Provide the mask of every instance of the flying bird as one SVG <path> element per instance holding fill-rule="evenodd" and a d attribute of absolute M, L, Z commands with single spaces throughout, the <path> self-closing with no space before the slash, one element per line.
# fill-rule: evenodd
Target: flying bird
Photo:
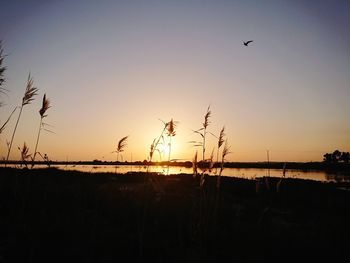
<path fill-rule="evenodd" d="M 243 40 L 243 44 L 246 46 L 248 46 L 249 43 L 253 42 L 253 40 L 251 40 L 244 42 Z"/>

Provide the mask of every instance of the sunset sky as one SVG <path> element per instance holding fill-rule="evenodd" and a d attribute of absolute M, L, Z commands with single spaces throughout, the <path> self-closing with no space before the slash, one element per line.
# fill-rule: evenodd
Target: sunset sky
<path fill-rule="evenodd" d="M 88 1 L 0 0 L 0 35 L 6 56 L 4 63 L 7 68 L 5 72 L 7 95 L 1 94 L 0 123 L 4 122 L 15 106 L 20 105 L 29 71 L 40 93 L 31 104 L 24 107 L 11 154 L 11 159 L 20 159 L 18 148 L 25 141 L 33 152 L 40 119 L 39 112 L 43 94 L 47 94 L 52 104 L 45 122 L 49 123 L 54 133 L 42 132 L 38 149 L 54 160 L 116 160 L 116 154 L 112 154 L 119 139 L 129 134 L 128 146 L 123 154 L 125 160 L 143 160 L 147 158 L 151 143 L 161 132 L 163 125 L 159 118 L 167 122 L 172 118 L 178 122 L 177 133 L 173 140 L 172 158 L 191 160 L 196 150 L 187 142 L 201 138 L 192 131 L 201 127 L 207 107 L 211 106 L 212 114 L 209 131 L 217 135 L 224 124 L 231 152 L 228 161 L 265 161 L 268 149 L 271 161 L 321 161 L 324 153 L 336 150 L 350 151 L 350 1 L 341 0 L 317 1 L 230 1 L 226 0 L 200 1 L 185 0 L 131 1 Z M 10 140 L 18 113 L 17 111 L 4 133 L 0 135 L 0 158 L 6 157 L 6 140 Z M 209 134 L 209 153 L 217 140 Z M 248 40 L 255 40 L 247 47 L 242 43 Z"/>

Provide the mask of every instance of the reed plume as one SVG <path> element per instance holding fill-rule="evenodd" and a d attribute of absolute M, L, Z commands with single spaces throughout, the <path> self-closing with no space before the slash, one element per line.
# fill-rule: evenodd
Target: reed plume
<path fill-rule="evenodd" d="M 115 152 L 117 152 L 117 162 L 119 161 L 118 158 L 119 158 L 119 154 L 122 152 L 123 152 L 127 145 L 127 140 L 129 136 L 124 136 L 126 137 L 121 138 L 118 143 L 117 146 L 117 148 Z"/>
<path fill-rule="evenodd" d="M 120 153 L 124 151 L 124 150 L 127 146 L 127 141 L 129 136 L 124 136 L 126 137 L 121 138 L 118 142 L 116 151 L 112 151 L 117 153 L 117 162 L 119 162 L 119 157 Z M 116 174 L 117 172 L 117 167 L 118 167 L 116 164 Z"/>
<path fill-rule="evenodd" d="M 168 145 L 169 149 L 168 156 L 168 161 L 167 174 L 169 174 L 169 166 L 171 153 L 172 139 L 176 134 L 175 128 L 177 125 L 177 123 L 173 121 L 173 119 L 166 124 L 167 137 L 168 135 L 169 140 Z"/>
<path fill-rule="evenodd" d="M 202 166 L 202 173 L 200 182 L 201 187 L 203 186 L 205 179 L 204 181 L 204 176 L 206 164 L 205 154 L 206 148 L 206 137 L 208 132 L 207 129 L 210 123 L 209 119 L 211 116 L 211 115 L 210 104 L 207 109 L 206 113 L 204 117 L 204 121 L 201 128 L 197 130 L 194 130 L 193 132 L 201 136 L 202 140 L 200 141 L 191 141 L 189 142 L 194 144 L 193 146 L 197 147 L 198 146 L 202 148 L 202 161 L 199 163 L 201 164 L 200 169 Z"/>
<path fill-rule="evenodd" d="M 7 91 L 2 87 L 4 82 L 5 82 L 4 71 L 5 73 L 6 68 L 7 67 L 3 66 L 4 60 L 3 50 L 2 46 L 2 42 L 0 40 L 0 93 L 4 93 Z"/>
<path fill-rule="evenodd" d="M 33 79 L 29 73 L 27 81 L 27 83 L 24 95 L 22 99 L 22 103 L 20 107 L 20 110 L 16 123 L 11 139 L 8 150 L 7 159 L 6 157 L 6 162 L 8 161 L 12 147 L 13 142 L 14 138 L 17 128 L 23 109 L 24 105 L 28 105 L 34 100 L 34 96 L 38 95 L 37 94 L 38 89 L 34 86 Z"/>
<path fill-rule="evenodd" d="M 224 138 L 226 134 L 225 133 L 225 126 L 223 126 L 222 131 L 221 129 L 218 141 L 218 148 L 220 148 L 224 142 Z"/>
<path fill-rule="evenodd" d="M 222 165 L 223 163 L 226 159 L 224 158 L 230 153 L 232 152 L 229 151 L 230 147 L 228 144 L 228 140 L 226 138 L 224 148 L 222 154 Z"/>
<path fill-rule="evenodd" d="M 150 160 L 152 160 L 154 151 L 155 151 L 155 145 L 156 139 L 154 139 L 150 147 L 150 153 L 149 154 Z"/>
<path fill-rule="evenodd" d="M 26 167 L 27 167 L 27 159 L 31 157 L 31 154 L 27 153 L 29 152 L 29 148 L 27 146 L 25 142 L 24 143 L 22 148 L 18 147 L 19 152 L 20 150 L 21 156 L 21 160 Z"/>
<path fill-rule="evenodd" d="M 228 144 L 228 140 L 226 138 L 224 148 L 222 152 L 222 156 L 221 163 L 220 171 L 219 175 L 217 179 L 217 188 L 220 188 L 220 181 L 222 172 L 224 168 L 224 164 L 226 159 L 224 158 L 231 152 L 229 151 L 230 147 Z"/>
<path fill-rule="evenodd" d="M 33 166 L 34 164 L 35 158 L 37 153 L 37 149 L 40 135 L 43 125 L 43 119 L 48 116 L 44 114 L 46 113 L 46 111 L 51 107 L 50 105 L 50 101 L 46 96 L 46 94 L 45 93 L 43 97 L 42 106 L 40 110 L 39 109 L 40 118 L 41 116 L 40 121 L 39 128 L 37 137 L 35 149 L 33 159 Z"/>
<path fill-rule="evenodd" d="M 205 115 L 205 119 L 203 125 L 204 129 L 206 129 L 208 127 L 210 123 L 209 119 L 211 116 L 210 104 L 207 109 L 207 113 Z"/>
<path fill-rule="evenodd" d="M 119 140 L 117 147 L 117 152 L 123 152 L 125 147 L 127 146 L 127 142 L 128 136 L 127 136 L 123 137 L 123 138 Z"/>
<path fill-rule="evenodd" d="M 0 40 L 0 93 L 5 94 L 6 94 L 7 90 L 3 87 L 3 83 L 5 82 L 4 72 L 6 71 L 6 67 L 4 65 L 3 67 L 4 59 L 3 50 L 2 46 L 2 42 Z M 2 107 L 4 105 L 0 100 L 0 107 Z"/>
<path fill-rule="evenodd" d="M 167 130 L 168 134 L 174 134 L 175 136 L 174 129 L 174 124 L 175 123 L 171 124 L 168 122 L 164 122 L 163 120 L 159 120 L 163 122 L 164 126 L 162 131 L 158 139 L 155 138 L 151 146 L 150 157 L 149 161 L 152 162 L 152 159 L 154 155 L 154 151 L 156 151 L 157 150 L 161 156 L 161 153 L 158 148 L 157 148 L 160 143 L 160 139 L 161 141 L 162 139 L 164 144 L 164 134 Z"/>
<path fill-rule="evenodd" d="M 177 122 L 174 122 L 172 118 L 171 121 L 168 122 L 166 126 L 167 134 L 170 137 L 172 137 L 176 135 L 175 129 L 177 125 Z"/>
<path fill-rule="evenodd" d="M 48 98 L 46 98 L 46 94 L 44 94 L 42 105 L 41 110 L 40 108 L 39 113 L 42 119 L 43 118 L 47 116 L 46 114 L 45 116 L 46 111 L 51 107 L 50 104 L 50 102 Z"/>
<path fill-rule="evenodd" d="M 224 137 L 226 136 L 225 131 L 225 127 L 224 125 L 220 132 L 218 140 L 217 149 L 217 165 L 219 162 L 219 151 L 221 146 L 223 145 L 224 141 Z"/>
<path fill-rule="evenodd" d="M 197 130 L 194 130 L 193 132 L 200 135 L 202 139 L 202 141 L 192 141 L 189 143 L 194 143 L 194 146 L 198 146 L 202 147 L 202 161 L 204 164 L 205 160 L 206 143 L 207 127 L 208 127 L 210 123 L 209 119 L 211 116 L 210 104 L 207 109 L 207 111 L 204 117 L 204 121 L 202 124 L 203 127 Z"/>
<path fill-rule="evenodd" d="M 38 94 L 37 93 L 38 89 L 34 86 L 34 82 L 32 76 L 31 78 L 30 73 L 27 80 L 27 84 L 26 88 L 25 93 L 22 99 L 22 107 L 29 104 L 34 100 L 34 96 Z"/>
<path fill-rule="evenodd" d="M 203 157 L 203 163 L 205 160 L 206 143 L 206 139 L 207 127 L 208 127 L 210 123 L 209 119 L 211 116 L 210 104 L 207 109 L 207 113 L 205 114 L 203 126 L 203 143 L 202 150 L 203 155 L 202 159 Z"/>

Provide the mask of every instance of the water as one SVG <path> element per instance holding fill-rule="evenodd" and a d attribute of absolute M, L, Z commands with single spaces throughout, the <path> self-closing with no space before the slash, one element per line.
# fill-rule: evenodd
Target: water
<path fill-rule="evenodd" d="M 147 166 L 139 165 L 121 165 L 117 166 L 113 165 L 54 165 L 50 167 L 54 167 L 64 170 L 73 170 L 91 173 L 100 173 L 104 172 L 113 173 L 119 173 L 124 174 L 130 172 L 147 172 Z M 350 182 L 350 177 L 342 174 L 328 173 L 321 171 L 307 171 L 287 169 L 285 176 L 289 178 L 307 179 L 312 180 L 326 182 Z M 282 177 L 283 173 L 283 169 L 270 169 L 244 168 L 225 168 L 222 173 L 222 176 L 235 177 L 249 179 L 253 179 L 266 176 L 275 177 Z M 182 167 L 169 167 L 169 173 L 166 166 L 149 166 L 149 172 L 156 172 L 162 174 L 177 174 L 181 173 L 188 174 L 193 174 L 192 168 Z M 36 165 L 35 168 L 48 168 L 44 165 Z M 215 174 L 215 168 L 213 168 L 211 175 L 219 174 L 219 170 Z"/>

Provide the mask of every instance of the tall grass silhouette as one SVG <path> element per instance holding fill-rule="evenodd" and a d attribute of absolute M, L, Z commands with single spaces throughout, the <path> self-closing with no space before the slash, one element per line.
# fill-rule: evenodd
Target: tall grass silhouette
<path fill-rule="evenodd" d="M 202 131 L 202 133 L 199 132 L 200 135 L 201 133 L 203 140 L 202 148 L 203 156 L 203 163 L 205 160 L 206 142 L 207 128 L 208 127 L 210 123 L 209 118 L 211 117 L 211 113 L 210 106 L 208 106 L 207 111 L 204 118 L 203 128 L 202 128 L 198 131 Z"/>
<path fill-rule="evenodd" d="M 157 179 L 157 178 L 149 174 L 150 169 L 149 168 L 152 162 L 155 153 L 157 150 L 161 158 L 161 152 L 158 147 L 162 140 L 163 145 L 165 143 L 164 138 L 164 134 L 168 135 L 169 139 L 168 169 L 169 173 L 169 165 L 171 153 L 171 137 L 175 136 L 176 132 L 175 133 L 176 123 L 172 118 L 169 122 L 165 122 L 161 120 L 164 125 L 160 134 L 158 138 L 154 138 L 150 148 L 149 156 L 147 164 L 147 170 L 143 177 L 143 202 L 142 206 L 143 206 L 141 214 L 140 222 L 139 241 L 139 254 L 140 260 L 143 256 L 144 244 L 144 236 L 146 220 L 146 217 L 148 209 L 148 205 L 149 199 L 148 201 L 146 197 L 147 187 L 147 183 L 149 183 L 156 194 L 159 197 L 165 193 L 163 187 Z"/>
<path fill-rule="evenodd" d="M 193 171 L 193 176 L 196 177 L 198 173 L 198 151 L 196 151 L 196 152 L 193 159 L 193 167 L 192 165 Z"/>
<path fill-rule="evenodd" d="M 160 140 L 164 140 L 164 132 L 166 131 L 167 127 L 167 123 L 163 122 L 164 124 L 164 126 L 158 138 L 155 138 L 152 143 L 150 148 L 149 159 L 149 163 L 151 163 L 154 156 L 154 152 L 157 151 L 160 153 L 159 149 L 158 148 L 159 143 L 160 145 Z"/>
<path fill-rule="evenodd" d="M 210 123 L 209 119 L 211 116 L 210 104 L 207 109 L 207 111 L 204 117 L 204 121 L 202 124 L 202 128 L 192 131 L 195 133 L 201 136 L 202 141 L 191 141 L 191 143 L 194 143 L 194 146 L 198 146 L 202 148 L 202 162 L 201 164 L 203 169 L 202 170 L 200 182 L 201 187 L 202 187 L 205 181 L 205 176 L 204 178 L 206 163 L 205 165 L 206 159 L 205 160 L 206 145 L 206 141 L 207 133 L 208 133 L 207 129 Z"/>
<path fill-rule="evenodd" d="M 169 148 L 168 159 L 170 162 L 171 142 L 171 137 L 175 136 L 176 134 L 175 130 L 176 126 L 176 121 L 172 121 L 174 120 L 172 118 L 171 121 L 167 122 L 164 121 L 160 119 L 160 120 L 164 125 L 159 137 L 154 139 L 150 147 L 149 160 L 150 164 L 152 161 L 154 156 L 154 152 L 157 151 L 158 151 L 161 159 L 162 152 L 159 150 L 158 146 L 161 144 L 165 145 L 166 143 L 164 137 L 166 134 L 169 138 L 169 140 L 168 144 Z"/>
<path fill-rule="evenodd" d="M 119 160 L 119 155 L 124 151 L 127 146 L 127 141 L 129 137 L 130 136 L 126 136 L 122 138 L 118 141 L 118 142 L 116 150 L 112 152 L 118 153 L 117 154 L 117 164 L 115 168 L 116 168 L 116 171 L 115 171 L 117 174 L 117 169 L 118 165 L 117 167 Z"/>
<path fill-rule="evenodd" d="M 22 164 L 25 165 L 26 168 L 28 168 L 27 163 L 27 159 L 31 158 L 31 154 L 29 154 L 29 148 L 26 144 L 26 143 L 25 141 L 22 148 L 18 147 L 19 152 L 20 150 Z"/>
<path fill-rule="evenodd" d="M 209 104 L 206 113 L 204 117 L 204 121 L 201 128 L 193 131 L 196 134 L 200 135 L 201 139 L 200 141 L 192 141 L 189 143 L 193 143 L 195 147 L 201 147 L 202 151 L 202 162 L 197 165 L 198 152 L 196 152 L 193 162 L 193 168 L 194 176 L 198 175 L 197 174 L 197 167 L 202 168 L 201 174 L 199 180 L 199 200 L 198 207 L 196 203 L 194 206 L 198 208 L 198 219 L 196 220 L 195 235 L 199 243 L 200 254 L 203 252 L 203 242 L 207 232 L 208 226 L 208 222 L 209 214 L 207 194 L 205 187 L 205 173 L 207 165 L 205 156 L 206 150 L 206 138 L 208 133 L 207 129 L 210 123 L 211 112 Z M 211 169 L 212 164 L 213 160 L 214 152 L 212 151 L 210 158 L 207 160 L 209 161 L 208 168 Z"/>
<path fill-rule="evenodd" d="M 35 156 L 36 158 L 38 144 L 41 132 L 42 128 L 43 130 L 43 124 L 44 126 L 43 119 L 48 116 L 45 114 L 47 110 L 51 107 L 50 105 L 50 101 L 46 96 L 46 94 L 44 94 L 43 98 L 42 105 L 41 109 L 39 111 L 40 117 L 40 121 L 38 133 L 35 147 L 33 159 L 33 164 L 34 166 Z"/>
<path fill-rule="evenodd" d="M 3 64 L 4 62 L 4 58 L 2 45 L 2 41 L 0 41 L 0 93 L 5 94 L 7 90 L 3 87 L 3 83 L 5 82 L 4 71 L 5 73 L 6 68 Z M 0 134 L 2 133 L 10 119 L 15 110 L 10 114 L 10 115 L 6 121 L 1 125 L 0 130 Z M 0 107 L 4 105 L 3 104 L 0 100 Z"/>
<path fill-rule="evenodd" d="M 118 141 L 118 142 L 116 150 L 112 152 L 118 153 L 117 154 L 117 162 L 119 162 L 119 155 L 124 151 L 127 146 L 127 141 L 129 137 L 130 136 L 126 136 L 122 138 Z"/>
<path fill-rule="evenodd" d="M 3 65 L 4 63 L 4 56 L 3 52 L 2 41 L 0 41 L 0 93 L 5 93 L 6 91 L 7 90 L 3 88 L 3 84 L 5 81 L 4 73 L 6 69 L 7 68 Z M 0 106 L 2 105 L 0 101 Z"/>
<path fill-rule="evenodd" d="M 118 141 L 118 142 L 116 151 L 113 151 L 117 153 L 117 163 L 119 160 L 119 155 L 124 151 L 127 146 L 127 141 L 129 137 L 130 136 L 126 136 L 122 138 Z"/>
<path fill-rule="evenodd" d="M 217 184 L 216 186 L 219 190 L 220 188 L 220 180 L 222 173 L 222 172 L 224 169 L 224 164 L 226 160 L 225 157 L 230 153 L 229 148 L 230 150 L 230 146 L 228 145 L 228 141 L 226 138 L 225 143 L 222 153 L 221 158 L 220 170 L 217 180 Z"/>
<path fill-rule="evenodd" d="M 225 127 L 224 125 L 220 132 L 218 139 L 217 150 L 217 161 L 216 159 L 217 166 L 219 163 L 219 155 L 220 147 L 223 145 L 224 141 L 224 137 L 226 136 L 225 131 Z"/>
<path fill-rule="evenodd" d="M 11 139 L 8 150 L 8 153 L 6 159 L 6 163 L 7 163 L 9 158 L 13 142 L 14 138 L 18 125 L 23 109 L 25 105 L 29 105 L 34 99 L 34 96 L 38 94 L 37 93 L 38 90 L 34 85 L 33 79 L 29 73 L 27 81 L 27 83 L 24 95 L 22 99 L 22 104 L 21 104 L 19 113 L 15 126 Z"/>
<path fill-rule="evenodd" d="M 4 57 L 5 57 L 3 53 L 2 41 L 0 41 L 0 94 L 6 94 L 7 91 L 8 90 L 3 87 L 5 80 L 4 72 L 6 71 L 6 67 L 2 64 L 4 64 Z M 15 111 L 16 111 L 17 107 L 14 108 L 14 109 L 6 120 L 3 124 L 0 124 L 0 134 L 3 132 L 6 126 L 10 120 Z M 3 104 L 0 100 L 0 107 L 4 106 L 3 105 Z"/>
<path fill-rule="evenodd" d="M 16 106 L 9 116 L 5 122 L 1 125 L 0 130 L 0 134 L 3 132 L 7 124 L 10 120 L 15 111 L 16 111 L 17 107 Z"/>
<path fill-rule="evenodd" d="M 282 176 L 278 182 L 277 181 L 276 188 L 276 192 L 279 193 L 281 192 L 281 184 L 284 177 L 285 179 L 286 173 L 286 161 L 283 166 L 282 175 Z"/>
<path fill-rule="evenodd" d="M 176 125 L 172 118 L 171 121 L 168 122 L 166 128 L 168 139 L 169 140 L 168 143 L 168 161 L 167 174 L 169 174 L 169 167 L 171 159 L 170 160 L 171 155 L 172 143 L 172 136 L 173 138 L 176 134 L 176 133 L 175 129 Z"/>

